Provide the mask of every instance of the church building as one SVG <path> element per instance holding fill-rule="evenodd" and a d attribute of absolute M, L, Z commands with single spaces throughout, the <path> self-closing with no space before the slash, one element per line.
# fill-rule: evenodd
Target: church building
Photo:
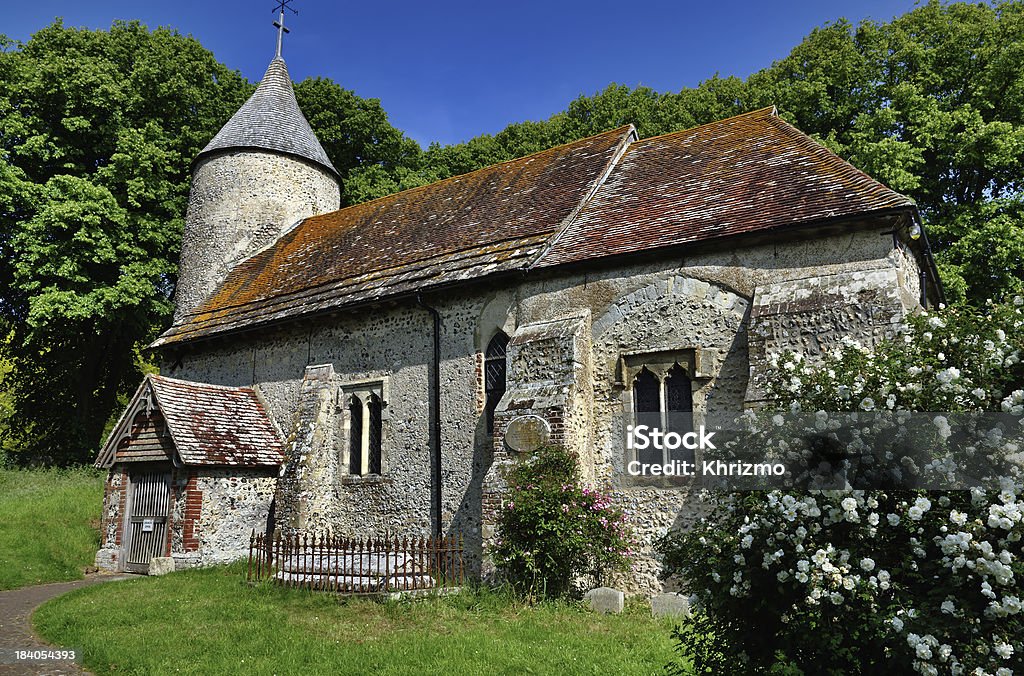
<path fill-rule="evenodd" d="M 587 483 L 607 492 L 626 510 L 642 545 L 630 591 L 657 592 L 659 565 L 650 548 L 656 537 L 697 517 L 684 486 L 627 476 L 624 428 L 636 413 L 688 414 L 696 425 L 710 411 L 739 411 L 762 402 L 760 380 L 771 354 L 790 349 L 817 356 L 848 336 L 868 344 L 892 335 L 907 314 L 939 301 L 941 292 L 914 204 L 850 165 L 767 109 L 643 140 L 631 125 L 359 205 L 339 209 L 339 176 L 297 105 L 284 61 L 276 57 L 252 96 L 195 159 L 184 234 L 174 323 L 154 344 L 162 374 L 146 377 L 100 453 L 97 465 L 108 469 L 99 567 L 146 572 L 152 557 L 172 557 L 177 568 L 228 561 L 246 554 L 250 531 L 329 532 L 348 536 L 462 534 L 471 571 L 488 575 L 487 551 L 504 494 L 503 470 L 542 443 L 562 444 L 579 454 Z"/>

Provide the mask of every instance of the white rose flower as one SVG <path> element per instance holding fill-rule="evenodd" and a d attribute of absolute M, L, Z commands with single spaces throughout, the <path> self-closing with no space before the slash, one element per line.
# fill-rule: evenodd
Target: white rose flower
<path fill-rule="evenodd" d="M 875 567 L 875 563 L 873 559 L 866 557 L 860 561 L 860 565 L 863 570 L 868 572 L 872 571 Z"/>

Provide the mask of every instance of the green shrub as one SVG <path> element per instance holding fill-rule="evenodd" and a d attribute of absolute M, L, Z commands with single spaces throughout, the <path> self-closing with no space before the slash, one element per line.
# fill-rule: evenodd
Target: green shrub
<path fill-rule="evenodd" d="M 589 576 L 600 583 L 610 572 L 628 569 L 632 556 L 632 537 L 623 512 L 612 504 L 607 496 L 580 484 L 578 460 L 575 455 L 561 447 L 550 446 L 539 449 L 531 460 L 515 466 L 506 477 L 509 485 L 508 498 L 498 520 L 498 539 L 494 554 L 496 562 L 516 588 L 532 596 L 562 596 L 571 592 L 574 581 L 583 576 Z"/>

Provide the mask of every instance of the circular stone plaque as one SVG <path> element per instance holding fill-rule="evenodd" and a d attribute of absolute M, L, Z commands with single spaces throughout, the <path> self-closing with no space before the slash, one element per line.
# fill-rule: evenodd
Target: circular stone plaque
<path fill-rule="evenodd" d="M 513 418 L 507 425 L 504 439 L 506 444 L 513 450 L 520 453 L 533 451 L 548 442 L 550 435 L 550 428 L 547 422 L 537 415 L 526 415 Z"/>

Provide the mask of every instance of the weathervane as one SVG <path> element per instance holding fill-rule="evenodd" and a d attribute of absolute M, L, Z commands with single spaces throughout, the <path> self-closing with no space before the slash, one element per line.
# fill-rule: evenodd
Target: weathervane
<path fill-rule="evenodd" d="M 285 8 L 297 15 L 298 11 L 289 6 L 292 0 L 279 0 L 278 5 L 271 11 L 279 13 L 279 18 L 273 24 L 278 30 L 276 58 L 281 58 L 282 50 L 283 34 L 291 32 L 284 26 Z"/>

